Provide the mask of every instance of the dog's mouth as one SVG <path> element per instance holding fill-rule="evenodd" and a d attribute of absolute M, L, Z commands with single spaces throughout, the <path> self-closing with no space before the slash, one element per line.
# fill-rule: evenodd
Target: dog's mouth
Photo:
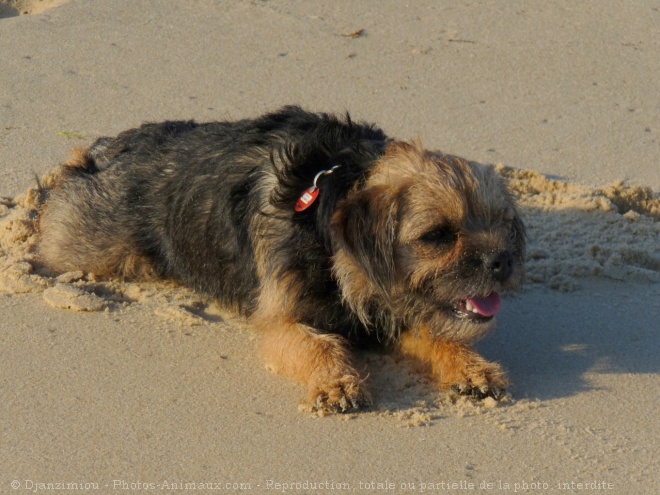
<path fill-rule="evenodd" d="M 460 301 L 452 308 L 455 317 L 462 319 L 468 319 L 472 321 L 480 323 L 490 321 L 501 310 L 501 296 L 495 291 L 484 297 L 472 297 Z"/>

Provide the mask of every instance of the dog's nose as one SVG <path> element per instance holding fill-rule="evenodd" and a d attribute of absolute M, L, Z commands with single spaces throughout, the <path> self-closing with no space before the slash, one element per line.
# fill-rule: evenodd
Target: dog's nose
<path fill-rule="evenodd" d="M 500 282 L 506 281 L 511 275 L 513 271 L 513 255 L 508 251 L 502 251 L 504 252 L 496 253 L 485 257 L 485 265 L 495 279 Z"/>

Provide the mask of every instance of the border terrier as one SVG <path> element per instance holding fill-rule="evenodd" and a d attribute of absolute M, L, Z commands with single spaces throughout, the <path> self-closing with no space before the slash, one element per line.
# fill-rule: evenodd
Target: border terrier
<path fill-rule="evenodd" d="M 493 168 L 422 148 L 419 143 L 393 140 L 376 126 L 329 114 L 307 112 L 292 105 L 258 118 L 227 122 L 198 123 L 191 121 L 148 123 L 112 138 L 99 138 L 89 149 L 80 149 L 61 167 L 58 183 L 50 192 L 39 221 L 39 254 L 54 272 L 81 270 L 103 277 L 173 279 L 246 316 L 261 335 L 260 349 L 270 369 L 305 384 L 312 409 L 345 413 L 369 404 L 371 398 L 351 356 L 353 347 L 370 342 L 382 343 L 415 361 L 429 373 L 439 388 L 479 398 L 500 397 L 508 383 L 502 367 L 481 357 L 471 345 L 492 328 L 501 304 L 500 293 L 520 288 L 524 273 L 525 231 L 513 198 Z"/>

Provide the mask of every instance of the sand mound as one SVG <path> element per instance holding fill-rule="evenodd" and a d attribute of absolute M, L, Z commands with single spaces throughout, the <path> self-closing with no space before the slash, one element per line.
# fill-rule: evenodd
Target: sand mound
<path fill-rule="evenodd" d="M 603 277 L 620 280 L 660 282 L 660 197 L 649 188 L 632 187 L 619 183 L 603 188 L 592 188 L 582 185 L 554 180 L 529 170 L 518 170 L 499 165 L 495 168 L 507 179 L 520 204 L 528 230 L 529 238 L 527 266 L 527 281 L 563 291 L 571 291 L 579 286 L 578 279 L 588 277 Z"/>
<path fill-rule="evenodd" d="M 104 308 L 105 304 L 103 299 L 92 293 L 89 293 L 77 287 L 66 284 L 58 284 L 53 287 L 46 289 L 43 294 L 44 300 L 53 307 L 59 309 L 71 309 L 77 311 L 98 311 Z"/>

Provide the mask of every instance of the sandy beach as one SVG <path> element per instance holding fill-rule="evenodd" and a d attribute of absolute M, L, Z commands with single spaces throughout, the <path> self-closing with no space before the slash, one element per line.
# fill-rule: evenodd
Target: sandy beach
<path fill-rule="evenodd" d="M 0 9 L 0 493 L 48 492 L 71 493 L 582 493 L 651 494 L 660 490 L 660 378 L 660 84 L 660 6 L 649 2 L 554 2 L 316 1 L 269 0 L 257 1 L 3 0 Z M 359 353 L 360 366 L 367 371 L 375 405 L 359 414 L 318 416 L 298 409 L 304 389 L 266 370 L 256 353 L 256 337 L 247 323 L 176 284 L 100 280 L 79 271 L 55 277 L 40 270 L 35 254 L 36 178 L 47 184 L 49 171 L 64 161 L 69 150 L 146 122 L 169 119 L 224 120 L 255 116 L 288 103 L 377 123 L 390 135 L 497 167 L 518 199 L 529 233 L 526 290 L 505 300 L 496 331 L 478 344 L 479 351 L 507 368 L 512 384 L 508 400 L 476 402 L 444 396 L 403 362 L 375 351 Z"/>

